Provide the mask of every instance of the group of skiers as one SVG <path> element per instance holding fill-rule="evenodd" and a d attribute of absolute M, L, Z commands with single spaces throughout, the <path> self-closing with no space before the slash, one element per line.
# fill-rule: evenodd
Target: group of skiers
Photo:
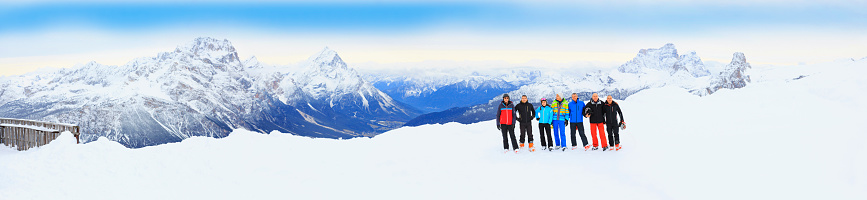
<path fill-rule="evenodd" d="M 550 105 L 546 98 L 541 98 L 541 107 L 535 108 L 528 100 L 526 95 L 522 95 L 520 103 L 514 106 L 508 94 L 503 94 L 503 101 L 499 104 L 496 118 L 497 128 L 502 132 L 504 152 L 510 151 L 509 146 L 510 138 L 512 149 L 516 153 L 525 146 L 524 141 L 528 142 L 529 151 L 534 152 L 535 150 L 531 123 L 533 119 L 537 120 L 541 139 L 542 150 L 560 150 L 565 151 L 567 148 L 565 128 L 569 127 L 571 134 L 571 149 L 575 150 L 579 148 L 577 144 L 576 131 L 580 137 L 585 151 L 591 150 L 584 132 L 583 118 L 589 118 L 593 150 L 598 150 L 601 143 L 602 151 L 613 150 L 617 151 L 621 149 L 619 137 L 619 130 L 625 128 L 622 112 L 617 102 L 609 95 L 605 101 L 600 100 L 598 94 L 594 93 L 590 101 L 586 103 L 578 99 L 578 95 L 573 93 L 570 100 L 563 99 L 558 93 Z M 516 140 L 514 128 L 519 121 L 520 139 Z M 553 127 L 553 139 L 551 133 Z M 607 130 L 607 138 L 604 130 Z"/>

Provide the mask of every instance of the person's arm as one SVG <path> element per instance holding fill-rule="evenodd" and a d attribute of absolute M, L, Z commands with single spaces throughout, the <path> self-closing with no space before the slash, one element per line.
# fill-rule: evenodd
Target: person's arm
<path fill-rule="evenodd" d="M 497 116 L 495 120 L 496 125 L 498 130 L 500 129 L 500 122 L 499 124 L 500 119 L 500 115 L 501 111 L 500 110 L 502 106 L 503 105 L 498 105 L 497 109 L 496 110 L 496 116 Z"/>
<path fill-rule="evenodd" d="M 516 106 L 512 106 L 513 123 L 513 126 L 516 118 L 513 116 L 517 116 L 518 110 L 514 107 Z"/>
<path fill-rule="evenodd" d="M 521 121 L 523 116 L 520 115 L 520 112 L 514 112 L 518 114 L 516 115 L 513 113 L 514 118 L 518 120 L 519 121 Z M 520 110 L 519 105 L 518 105 L 513 108 L 513 111 L 518 111 Z"/>
<path fill-rule="evenodd" d="M 585 108 L 590 106 L 590 103 L 593 101 L 589 102 L 585 105 Z M 586 115 L 584 116 L 588 118 L 590 117 L 590 114 L 588 114 Z M 583 110 L 585 109 L 582 109 L 582 113 L 583 115 Z M 591 110 L 592 112 L 592 107 Z"/>
<path fill-rule="evenodd" d="M 619 106 L 620 105 L 617 105 L 616 110 L 620 116 L 620 121 L 621 123 L 625 123 L 625 120 L 624 120 L 622 112 Z"/>
<path fill-rule="evenodd" d="M 531 103 L 529 106 L 530 106 L 531 115 L 530 116 L 531 119 L 535 117 L 536 116 L 536 112 L 534 107 Z"/>

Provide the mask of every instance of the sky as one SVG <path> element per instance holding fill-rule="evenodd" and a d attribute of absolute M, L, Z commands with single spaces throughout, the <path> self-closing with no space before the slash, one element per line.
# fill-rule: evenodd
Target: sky
<path fill-rule="evenodd" d="M 242 58 L 257 57 L 262 63 L 283 65 L 300 62 L 326 46 L 335 50 L 351 65 L 367 68 L 388 68 L 421 66 L 436 63 L 490 63 L 494 65 L 582 67 L 613 67 L 630 60 L 640 49 L 660 47 L 667 43 L 674 43 L 680 52 L 696 51 L 703 60 L 727 63 L 735 52 L 744 52 L 751 64 L 794 65 L 867 57 L 867 3 L 863 1 L 784 1 L 770 0 L 748 1 L 689 1 L 683 0 L 653 1 L 423 1 L 196 1 L 192 0 L 154 1 L 83 1 L 37 0 L 33 1 L 7 1 L 0 4 L 0 76 L 21 74 L 45 67 L 70 67 L 92 61 L 104 64 L 121 65 L 135 58 L 154 56 L 202 36 L 231 40 Z"/>

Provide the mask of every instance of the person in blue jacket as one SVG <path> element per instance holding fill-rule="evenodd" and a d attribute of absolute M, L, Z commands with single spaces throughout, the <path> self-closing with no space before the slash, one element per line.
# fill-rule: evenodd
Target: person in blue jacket
<path fill-rule="evenodd" d="M 578 148 L 577 144 L 576 135 L 576 129 L 580 136 L 585 151 L 589 150 L 590 146 L 585 135 L 584 130 L 583 122 L 584 102 L 578 99 L 577 93 L 572 93 L 570 102 L 568 107 L 569 111 L 569 121 L 571 121 L 570 127 L 571 133 L 572 150 L 576 150 Z"/>
<path fill-rule="evenodd" d="M 541 106 L 536 110 L 537 116 L 536 114 L 536 119 L 538 122 L 539 131 L 541 139 L 542 150 L 546 150 L 552 151 L 553 141 L 551 134 L 551 126 L 553 115 L 553 110 L 550 106 L 545 98 L 541 98 Z"/>

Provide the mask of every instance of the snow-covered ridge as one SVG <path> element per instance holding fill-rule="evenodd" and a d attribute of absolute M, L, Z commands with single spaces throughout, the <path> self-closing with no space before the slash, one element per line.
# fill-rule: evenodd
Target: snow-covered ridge
<path fill-rule="evenodd" d="M 333 50 L 327 48 L 312 57 L 303 71 L 288 71 L 278 66 L 266 66 L 253 57 L 242 62 L 230 41 L 203 37 L 177 47 L 174 51 L 160 53 L 153 57 L 140 57 L 120 66 L 102 65 L 94 62 L 46 73 L 34 73 L 0 79 L 0 112 L 0 116 L 76 123 L 82 127 L 82 140 L 89 142 L 102 135 L 131 147 L 139 147 L 177 141 L 194 136 L 225 137 L 233 128 L 243 128 L 263 132 L 275 130 L 316 137 L 346 137 L 371 136 L 397 126 L 414 115 L 414 111 L 394 101 L 362 79 L 354 69 L 348 67 Z M 381 120 L 396 125 L 383 126 Z"/>

